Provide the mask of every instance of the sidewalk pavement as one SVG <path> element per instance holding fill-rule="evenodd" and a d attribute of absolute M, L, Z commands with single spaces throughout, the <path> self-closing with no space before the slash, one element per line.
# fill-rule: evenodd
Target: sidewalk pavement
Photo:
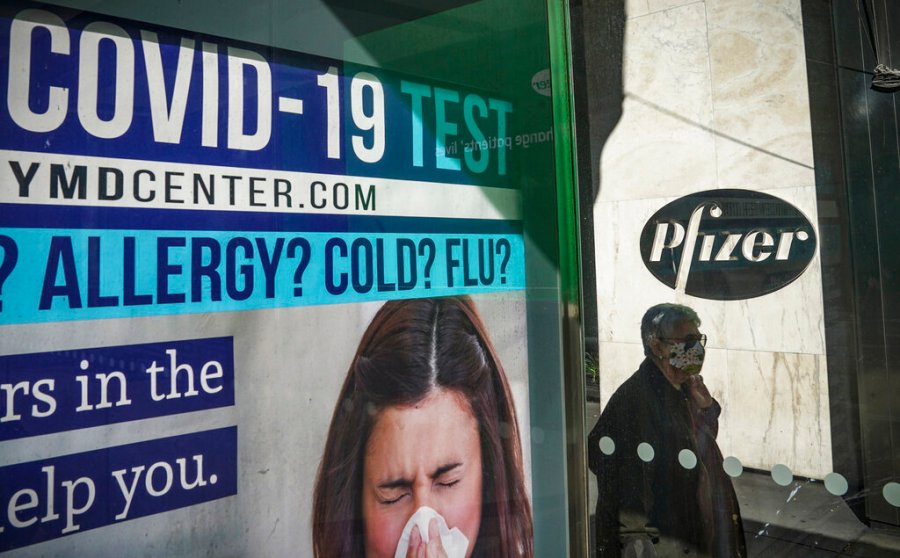
<path fill-rule="evenodd" d="M 871 528 L 860 522 L 841 497 L 831 495 L 820 481 L 796 480 L 785 487 L 776 484 L 768 472 L 746 470 L 732 481 L 740 504 L 750 558 L 773 558 L 792 557 L 833 558 L 838 556 L 860 558 L 900 558 L 900 527 L 889 531 Z M 589 489 L 590 537 L 594 537 L 593 524 L 597 496 L 596 477 L 588 472 Z M 588 400 L 586 418 L 589 427 L 593 427 L 600 414 L 600 402 Z"/>
<path fill-rule="evenodd" d="M 900 528 L 891 531 L 874 529 L 860 522 L 841 497 L 831 495 L 820 481 L 795 480 L 786 487 L 775 484 L 768 472 L 745 471 L 732 481 L 740 504 L 747 542 L 749 556 L 754 557 L 870 557 L 875 558 L 900 557 Z"/>

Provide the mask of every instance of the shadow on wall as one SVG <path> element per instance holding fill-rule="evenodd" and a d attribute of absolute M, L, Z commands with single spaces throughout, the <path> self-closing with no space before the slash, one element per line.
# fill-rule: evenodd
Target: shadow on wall
<path fill-rule="evenodd" d="M 598 197 L 602 184 L 600 173 L 600 159 L 604 146 L 622 116 L 624 98 L 623 69 L 624 38 L 626 14 L 623 0 L 580 0 L 572 5 L 572 33 L 576 41 L 581 40 L 582 44 L 573 44 L 573 56 L 576 114 L 586 116 L 586 126 L 583 118 L 576 123 L 579 148 L 578 155 L 580 184 L 590 184 L 591 207 Z"/>
<path fill-rule="evenodd" d="M 579 204 L 581 211 L 582 293 L 596 292 L 596 275 L 594 261 L 594 241 L 593 208 L 602 187 L 600 161 L 603 148 L 622 116 L 625 95 L 623 83 L 623 57 L 626 14 L 624 0 L 575 0 L 570 5 L 573 44 L 572 49 L 573 79 L 576 121 L 575 125 L 579 190 Z M 598 350 L 597 331 L 598 320 L 596 297 L 586 296 L 583 301 L 583 317 L 586 359 L 597 363 Z M 592 387 L 590 376 L 587 380 L 589 393 Z"/>

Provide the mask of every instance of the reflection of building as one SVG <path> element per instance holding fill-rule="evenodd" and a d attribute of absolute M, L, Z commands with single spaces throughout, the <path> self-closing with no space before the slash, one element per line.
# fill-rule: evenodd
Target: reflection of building
<path fill-rule="evenodd" d="M 710 338 L 706 378 L 725 408 L 719 442 L 724 453 L 738 457 L 745 466 L 768 471 L 778 464 L 787 465 L 795 476 L 822 479 L 834 470 L 849 480 L 848 502 L 865 520 L 900 526 L 899 509 L 886 503 L 881 487 L 899 476 L 898 375 L 890 372 L 900 334 L 900 262 L 894 211 L 900 201 L 897 96 L 868 89 L 874 63 L 870 35 L 884 64 L 900 65 L 899 42 L 887 39 L 888 22 L 896 27 L 900 11 L 892 2 L 865 2 L 875 23 L 870 31 L 855 1 L 752 3 L 722 0 L 661 2 L 651 1 L 589 3 L 575 14 L 575 29 L 584 51 L 576 50 L 576 95 L 589 119 L 578 140 L 590 142 L 591 165 L 582 165 L 582 181 L 592 180 L 601 398 L 604 402 L 635 367 L 641 353 L 637 324 L 645 307 L 672 298 L 698 309 Z M 819 248 L 810 266 L 796 281 L 767 295 L 725 301 L 694 297 L 673 290 L 649 274 L 641 260 L 639 240 L 642 226 L 667 204 L 695 192 L 734 188 L 774 195 L 800 210 L 818 229 Z M 766 214 L 755 216 L 761 229 L 768 225 Z"/>

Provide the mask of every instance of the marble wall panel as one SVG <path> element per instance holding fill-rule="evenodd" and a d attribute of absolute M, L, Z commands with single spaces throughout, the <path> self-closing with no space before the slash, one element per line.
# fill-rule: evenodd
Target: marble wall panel
<path fill-rule="evenodd" d="M 754 189 L 789 188 L 814 184 L 812 143 L 800 0 L 707 0 L 706 5 L 709 29 L 709 51 L 720 186 Z"/>
<path fill-rule="evenodd" d="M 643 352 L 642 345 L 638 342 L 623 343 L 613 342 L 600 342 L 598 358 L 599 370 L 601 407 L 605 408 L 608 401 L 617 388 L 637 370 L 643 359 Z M 593 424 L 588 426 L 593 429 Z"/>
<path fill-rule="evenodd" d="M 802 275 L 791 284 L 773 293 L 755 298 L 727 303 L 723 331 L 728 340 L 728 347 L 733 349 L 824 354 L 824 304 L 822 292 L 821 265 L 818 252 Z M 816 206 L 816 193 L 814 184 L 807 187 L 788 189 L 759 190 L 784 200 L 798 208 L 813 224 L 814 228 L 818 229 L 815 216 Z"/>
<path fill-rule="evenodd" d="M 630 18 L 644 16 L 649 12 L 648 0 L 624 0 L 625 3 L 626 17 Z"/>
<path fill-rule="evenodd" d="M 624 100 L 622 117 L 605 146 L 601 162 L 600 200 L 636 199 L 664 195 L 680 196 L 693 191 L 711 188 L 716 185 L 715 162 L 715 140 L 710 130 L 712 115 L 705 13 L 701 2 L 629 20 L 626 25 L 623 68 Z"/>
<path fill-rule="evenodd" d="M 731 407 L 723 422 L 725 436 L 720 436 L 719 443 L 724 455 L 736 455 L 745 466 L 769 470 L 776 464 L 786 464 L 796 475 L 821 479 L 830 472 L 832 463 L 827 378 L 824 355 L 732 350 L 727 352 L 727 366 L 729 403 Z"/>
<path fill-rule="evenodd" d="M 663 193 L 679 196 L 716 187 L 715 142 L 712 134 L 660 109 L 658 105 L 649 105 L 631 95 L 625 99 L 622 118 L 603 152 L 601 160 L 601 181 L 598 199 L 602 201 L 656 197 Z"/>
<path fill-rule="evenodd" d="M 702 5 L 702 1 L 698 0 L 648 0 L 648 8 L 650 12 L 655 12 L 662 11 L 690 4 L 698 4 Z"/>
<path fill-rule="evenodd" d="M 704 321 L 701 328 L 709 337 L 705 378 L 723 407 L 719 440 L 724 454 L 737 456 L 746 466 L 767 469 L 782 462 L 798 474 L 820 478 L 831 471 L 830 423 L 825 362 L 823 303 L 820 264 L 818 254 L 800 278 L 775 293 L 743 301 L 711 301 L 676 293 L 653 277 L 640 259 L 639 233 L 649 217 L 672 199 L 698 191 L 717 188 L 741 188 L 770 193 L 798 207 L 816 225 L 817 213 L 802 30 L 798 0 L 708 0 L 704 2 L 646 0 L 646 14 L 636 17 L 644 3 L 628 2 L 624 74 L 625 100 L 623 115 L 602 153 L 600 195 L 594 206 L 602 403 L 636 368 L 642 356 L 638 323 L 651 304 L 670 300 L 692 306 Z"/>
<path fill-rule="evenodd" d="M 655 212 L 656 203 L 653 199 L 625 202 L 601 202 L 594 205 L 595 239 L 595 258 L 598 304 L 599 313 L 598 334 L 599 341 L 639 342 L 640 337 L 637 330 L 643 310 L 658 300 L 664 300 L 670 290 L 658 281 L 648 272 L 639 256 L 639 237 L 641 224 Z"/>

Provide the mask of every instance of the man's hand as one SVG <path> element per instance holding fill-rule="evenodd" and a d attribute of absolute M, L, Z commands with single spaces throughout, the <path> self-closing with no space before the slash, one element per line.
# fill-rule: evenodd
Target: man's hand
<path fill-rule="evenodd" d="M 712 405 L 713 399 L 704 383 L 701 375 L 697 375 L 695 376 L 691 376 L 686 382 L 688 393 L 696 406 L 701 409 L 709 408 Z"/>

